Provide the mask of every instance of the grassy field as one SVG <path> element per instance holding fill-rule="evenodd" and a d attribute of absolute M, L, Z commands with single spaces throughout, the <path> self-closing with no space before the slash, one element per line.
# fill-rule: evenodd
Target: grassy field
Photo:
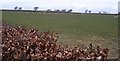
<path fill-rule="evenodd" d="M 75 45 L 79 46 L 83 44 L 89 45 L 87 44 L 92 43 L 96 45 L 98 44 L 102 46 L 103 47 L 108 47 L 110 49 L 110 53 L 109 57 L 112 58 L 118 57 L 117 56 L 117 49 L 118 43 L 117 39 L 118 35 L 118 22 L 117 18 L 114 18 L 115 15 L 103 15 L 87 14 L 48 14 L 36 12 L 20 12 L 10 11 L 12 12 L 7 11 L 3 11 L 2 14 L 2 18 L 3 22 L 13 24 L 22 25 L 29 28 L 34 27 L 36 27 L 40 32 L 42 31 L 46 31 L 57 32 L 61 35 L 59 39 L 58 44 L 66 45 L 67 44 L 71 46 L 69 47 L 77 46 Z"/>

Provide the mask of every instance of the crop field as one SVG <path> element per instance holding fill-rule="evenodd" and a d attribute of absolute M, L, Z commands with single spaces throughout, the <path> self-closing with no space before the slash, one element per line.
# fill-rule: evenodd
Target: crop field
<path fill-rule="evenodd" d="M 21 25 L 27 28 L 34 28 L 34 27 L 38 29 L 40 31 L 38 32 L 48 31 L 52 32 L 56 32 L 60 34 L 60 37 L 58 41 L 58 44 L 64 45 L 68 44 L 70 48 L 71 47 L 76 46 L 88 45 L 89 43 L 93 43 L 95 45 L 100 45 L 100 46 L 109 48 L 110 50 L 109 58 L 117 58 L 118 52 L 117 53 L 118 49 L 118 38 L 118 22 L 117 18 L 114 17 L 117 15 L 103 15 L 87 14 L 57 14 L 53 13 L 49 14 L 47 13 L 33 12 L 26 12 L 10 11 L 3 11 L 2 14 L 2 22 L 5 23 L 16 25 Z"/>

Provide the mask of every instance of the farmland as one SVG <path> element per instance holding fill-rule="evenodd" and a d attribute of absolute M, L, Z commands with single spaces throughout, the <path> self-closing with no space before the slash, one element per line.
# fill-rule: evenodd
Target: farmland
<path fill-rule="evenodd" d="M 58 32 L 60 35 L 60 37 L 58 41 L 58 44 L 66 45 L 67 43 L 70 47 L 77 46 L 75 45 L 79 46 L 83 44 L 87 44 L 86 45 L 90 43 L 96 44 L 100 44 L 103 47 L 108 47 L 110 49 L 110 53 L 112 54 L 108 55 L 112 58 L 118 57 L 117 56 L 117 49 L 119 48 L 115 48 L 119 45 L 117 44 L 118 30 L 118 23 L 117 18 L 114 18 L 115 15 L 103 15 L 87 14 L 50 14 L 35 12 L 23 12 L 7 11 L 3 11 L 2 13 L 2 17 L 3 23 L 7 23 L 12 24 L 22 25 L 27 28 L 32 28 L 34 27 L 38 29 L 40 33 L 41 32 L 43 31 Z"/>

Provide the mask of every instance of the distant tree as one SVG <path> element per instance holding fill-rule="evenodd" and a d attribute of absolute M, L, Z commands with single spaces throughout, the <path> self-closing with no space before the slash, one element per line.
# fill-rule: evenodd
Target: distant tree
<path fill-rule="evenodd" d="M 58 9 L 55 11 L 59 12 L 61 10 Z"/>
<path fill-rule="evenodd" d="M 101 11 L 99 11 L 99 14 L 101 14 Z"/>
<path fill-rule="evenodd" d="M 56 10 L 54 10 L 54 12 L 59 13 L 61 11 L 58 9 Z"/>
<path fill-rule="evenodd" d="M 72 12 L 72 9 L 71 9 L 66 12 L 70 13 Z"/>
<path fill-rule="evenodd" d="M 62 9 L 61 12 L 64 13 L 66 12 L 66 9 Z"/>
<path fill-rule="evenodd" d="M 86 13 L 89 11 L 86 9 L 85 12 Z"/>
<path fill-rule="evenodd" d="M 47 9 L 48 12 L 52 10 L 51 9 Z"/>
<path fill-rule="evenodd" d="M 89 10 L 89 13 L 91 13 L 91 10 Z"/>
<path fill-rule="evenodd" d="M 19 10 L 22 10 L 22 7 L 19 7 Z"/>
<path fill-rule="evenodd" d="M 58 13 L 61 11 L 58 9 L 55 11 Z"/>
<path fill-rule="evenodd" d="M 19 9 L 18 8 L 18 6 L 14 7 L 15 10 Z"/>
<path fill-rule="evenodd" d="M 108 14 L 108 12 L 104 11 L 103 14 Z"/>
<path fill-rule="evenodd" d="M 51 9 L 47 9 L 46 13 L 47 11 L 47 13 L 51 12 Z"/>
<path fill-rule="evenodd" d="M 39 7 L 34 7 L 34 10 L 37 11 Z"/>

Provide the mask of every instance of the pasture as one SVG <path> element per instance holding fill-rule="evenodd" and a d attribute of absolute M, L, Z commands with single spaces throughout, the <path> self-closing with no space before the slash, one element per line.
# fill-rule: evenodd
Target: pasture
<path fill-rule="evenodd" d="M 71 47 L 75 46 L 88 45 L 90 43 L 94 43 L 92 44 L 98 45 L 98 44 L 103 47 L 108 47 L 110 49 L 110 53 L 109 57 L 112 58 L 116 58 L 118 54 L 117 52 L 118 50 L 118 38 L 118 22 L 117 18 L 114 18 L 115 15 L 103 15 L 87 14 L 51 14 L 36 12 L 26 12 L 10 11 L 3 11 L 2 14 L 2 22 L 5 23 L 21 25 L 28 28 L 33 28 L 33 27 L 37 28 L 40 32 L 45 31 L 56 32 L 60 34 L 60 37 L 58 41 L 58 44 L 66 45 L 67 44 Z"/>

